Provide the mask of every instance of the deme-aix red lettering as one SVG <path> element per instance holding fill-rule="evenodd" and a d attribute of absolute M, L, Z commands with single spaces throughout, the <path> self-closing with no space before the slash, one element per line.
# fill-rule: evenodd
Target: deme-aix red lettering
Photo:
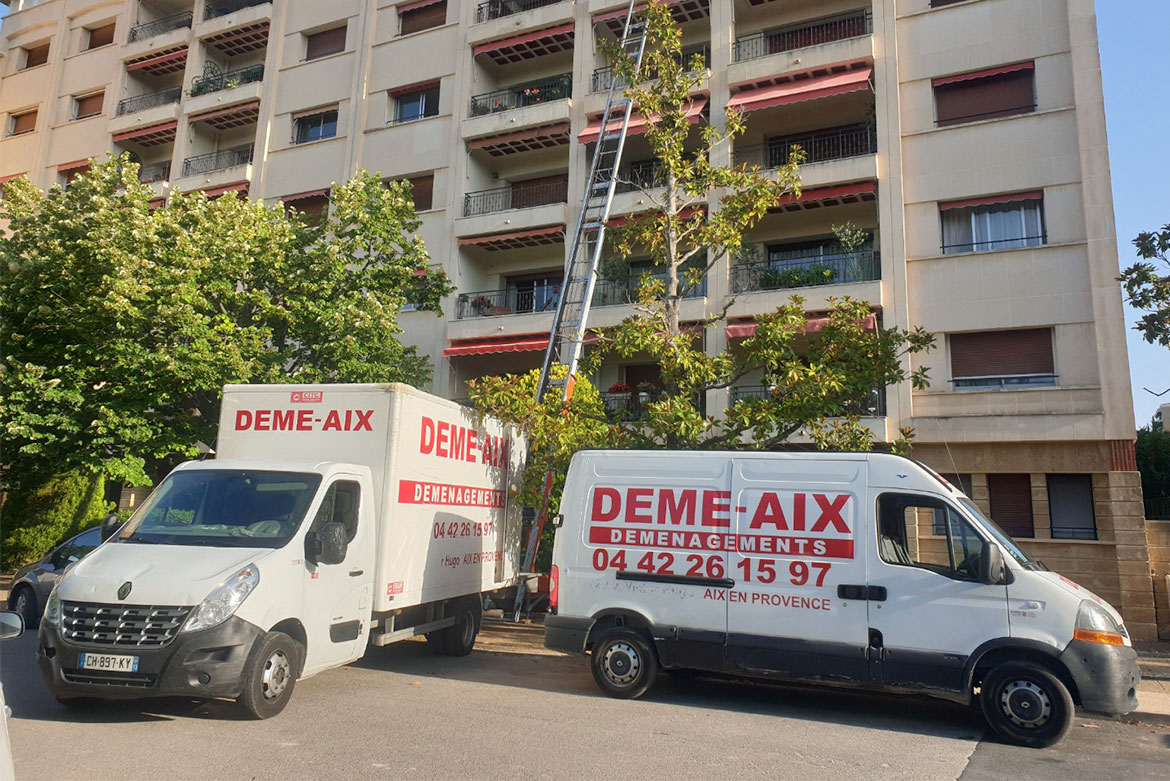
<path fill-rule="evenodd" d="M 423 415 L 421 422 L 420 454 L 473 463 L 477 461 L 497 467 L 504 467 L 508 462 L 507 442 L 504 438 L 478 432 L 474 429 L 443 421 L 436 421 Z"/>
<path fill-rule="evenodd" d="M 258 410 L 237 410 L 235 420 L 235 430 L 240 431 L 366 431 L 372 431 L 371 420 L 374 410 L 332 410 L 327 413 L 312 409 L 262 409 Z"/>
<path fill-rule="evenodd" d="M 731 524 L 731 495 L 729 491 L 661 488 L 627 488 L 595 487 L 593 496 L 590 520 L 595 523 L 621 522 L 627 524 L 667 524 L 677 526 L 698 526 L 712 528 L 729 528 Z M 848 535 L 852 532 L 842 514 L 850 496 L 800 492 L 784 495 L 773 492 L 764 492 L 753 507 L 737 507 L 735 512 L 749 514 L 751 519 L 747 529 L 765 531 L 801 531 Z"/>

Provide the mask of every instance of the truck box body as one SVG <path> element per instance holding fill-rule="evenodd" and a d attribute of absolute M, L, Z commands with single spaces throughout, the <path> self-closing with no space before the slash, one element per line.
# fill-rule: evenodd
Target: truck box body
<path fill-rule="evenodd" d="M 480 420 L 474 410 L 401 384 L 371 385 L 229 385 L 224 388 L 216 459 L 244 460 L 279 459 L 308 464 L 331 461 L 368 465 L 373 477 L 377 526 L 373 610 L 380 612 L 511 585 L 516 573 L 522 512 L 515 499 L 525 455 L 523 441 L 497 420 Z"/>

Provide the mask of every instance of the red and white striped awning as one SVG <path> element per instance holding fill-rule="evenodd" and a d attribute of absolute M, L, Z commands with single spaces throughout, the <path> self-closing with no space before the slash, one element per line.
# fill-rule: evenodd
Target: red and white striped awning
<path fill-rule="evenodd" d="M 741 339 L 750 337 L 754 335 L 758 324 L 753 318 L 730 323 L 725 328 L 725 332 L 728 339 Z M 811 315 L 806 318 L 804 334 L 812 334 L 821 331 L 829 322 L 829 317 L 812 313 L 807 313 Z M 870 313 L 860 324 L 867 330 L 876 330 L 877 322 L 876 313 Z"/>
<path fill-rule="evenodd" d="M 876 182 L 868 181 L 803 190 L 799 198 L 789 195 L 782 197 L 770 212 L 810 210 L 825 207 L 871 201 L 876 199 Z"/>
<path fill-rule="evenodd" d="M 965 208 L 1037 200 L 1041 200 L 1043 196 L 1043 190 L 1035 190 L 1006 194 L 1000 194 L 941 202 L 937 205 L 940 211 L 944 211 Z"/>
<path fill-rule="evenodd" d="M 443 355 L 448 357 L 468 355 L 484 355 L 511 352 L 522 352 L 543 351 L 548 348 L 549 338 L 548 332 L 538 334 L 525 334 L 508 337 L 478 338 L 452 340 L 451 344 L 443 350 Z M 599 340 L 595 333 L 587 333 L 583 341 L 586 346 L 594 344 Z"/>
<path fill-rule="evenodd" d="M 121 143 L 132 141 L 137 145 L 146 147 L 160 145 L 173 142 L 176 136 L 177 128 L 177 120 L 171 120 L 163 123 L 121 132 L 113 135 L 112 140 L 116 143 Z"/>
<path fill-rule="evenodd" d="M 862 68 L 811 75 L 769 85 L 752 87 L 735 92 L 728 101 L 727 107 L 746 112 L 868 90 L 873 66 L 867 66 Z"/>
<path fill-rule="evenodd" d="M 985 78 L 1028 70 L 1034 70 L 1034 62 L 1031 61 L 977 71 L 932 79 L 932 85 L 936 87 L 972 80 Z"/>
<path fill-rule="evenodd" d="M 597 142 L 601 134 L 602 119 L 600 117 L 590 121 L 584 130 L 579 133 L 578 142 L 585 144 Z M 640 134 L 645 132 L 648 122 L 655 122 L 660 118 L 656 115 L 652 115 L 649 119 L 635 113 L 631 117 L 627 130 L 627 136 Z M 692 124 L 697 123 L 708 102 L 708 98 L 700 96 L 693 99 L 686 112 L 687 119 Z M 621 120 L 609 122 L 605 130 L 612 132 L 619 130 L 621 125 Z"/>
<path fill-rule="evenodd" d="M 569 51 L 573 48 L 574 24 L 568 23 L 552 27 L 481 44 L 474 47 L 473 56 L 487 54 L 492 60 L 501 65 L 529 61 L 535 58 L 562 51 Z"/>
<path fill-rule="evenodd" d="M 160 52 L 153 53 L 142 57 L 127 61 L 125 67 L 127 72 L 141 72 L 154 76 L 159 76 L 174 73 L 180 73 L 185 69 L 188 49 L 185 45 Z"/>
<path fill-rule="evenodd" d="M 559 123 L 516 132 L 468 140 L 465 145 L 469 151 L 480 149 L 493 156 L 499 156 L 565 145 L 569 144 L 569 123 Z"/>
<path fill-rule="evenodd" d="M 239 192 L 246 192 L 249 187 L 249 182 L 242 182 L 219 187 L 203 190 L 203 192 L 207 198 L 212 199 L 228 193 Z"/>
<path fill-rule="evenodd" d="M 562 224 L 521 231 L 498 233 L 459 239 L 458 246 L 463 247 L 475 247 L 489 251 L 495 251 L 507 249 L 516 249 L 560 243 L 564 243 L 564 234 L 565 228 Z"/>

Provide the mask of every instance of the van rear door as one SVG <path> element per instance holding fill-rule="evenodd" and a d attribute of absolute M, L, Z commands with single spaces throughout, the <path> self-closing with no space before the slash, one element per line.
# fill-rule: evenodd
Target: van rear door
<path fill-rule="evenodd" d="M 869 533 L 864 504 L 867 464 L 864 459 L 825 460 L 769 454 L 768 459 L 742 458 L 735 460 L 732 484 L 738 549 L 729 553 L 730 573 L 737 583 L 728 598 L 728 660 L 733 669 L 778 673 L 787 677 L 868 680 L 865 542 Z"/>

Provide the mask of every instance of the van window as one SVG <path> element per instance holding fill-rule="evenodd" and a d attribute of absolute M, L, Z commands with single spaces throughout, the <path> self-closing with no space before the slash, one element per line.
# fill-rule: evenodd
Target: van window
<path fill-rule="evenodd" d="M 355 481 L 339 480 L 330 486 L 324 497 L 312 524 L 310 531 L 319 531 L 327 522 L 340 522 L 346 528 L 348 541 L 352 542 L 356 535 L 357 529 L 360 489 L 360 485 Z"/>
<path fill-rule="evenodd" d="M 943 501 L 923 496 L 904 494 L 883 494 L 878 501 L 877 537 L 879 554 L 886 563 L 902 566 L 911 566 L 930 570 L 944 576 L 961 580 L 977 580 L 983 540 L 967 520 Z M 941 537 L 930 536 L 937 531 Z"/>

